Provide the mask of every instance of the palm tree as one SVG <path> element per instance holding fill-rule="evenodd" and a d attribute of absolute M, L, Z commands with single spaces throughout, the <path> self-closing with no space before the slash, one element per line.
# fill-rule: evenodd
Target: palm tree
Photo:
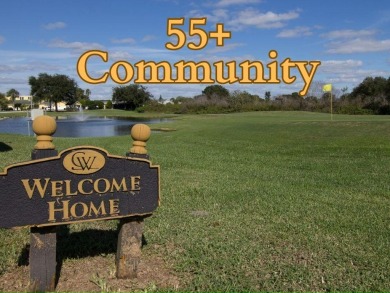
<path fill-rule="evenodd" d="M 10 96 L 13 104 L 13 109 L 15 109 L 15 100 L 18 96 L 19 98 L 19 93 L 15 88 L 14 90 L 13 88 L 9 90 L 6 94 L 9 98 Z"/>

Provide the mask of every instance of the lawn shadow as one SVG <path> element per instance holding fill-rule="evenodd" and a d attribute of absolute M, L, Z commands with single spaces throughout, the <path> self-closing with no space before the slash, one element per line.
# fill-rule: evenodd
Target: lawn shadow
<path fill-rule="evenodd" d="M 91 257 L 108 254 L 116 253 L 119 230 L 119 227 L 115 230 L 111 230 L 89 229 L 78 232 L 70 232 L 68 225 L 57 226 L 57 234 L 56 259 L 57 263 L 56 272 L 56 286 L 59 279 L 64 260 L 69 259 L 77 259 Z M 26 245 L 21 252 L 18 259 L 18 266 L 29 266 L 29 256 L 30 244 L 26 244 Z M 143 234 L 142 237 L 142 247 L 148 244 Z"/>
<path fill-rule="evenodd" d="M 1 142 L 0 143 L 0 152 L 5 152 L 13 150 L 13 148 L 9 145 L 5 143 Z"/>

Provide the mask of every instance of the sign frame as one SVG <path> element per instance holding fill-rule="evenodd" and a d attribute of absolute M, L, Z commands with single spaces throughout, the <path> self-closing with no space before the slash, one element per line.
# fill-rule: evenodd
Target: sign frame
<path fill-rule="evenodd" d="M 58 201 L 61 198 L 70 198 L 72 207 L 68 206 L 70 211 L 73 208 L 73 213 L 76 217 L 72 217 L 72 212 L 70 212 L 69 220 L 57 221 L 58 220 L 42 222 L 32 223 L 20 225 L 8 225 L 3 223 L 7 221 L 8 215 L 3 216 L 0 206 L 0 228 L 25 227 L 41 227 L 62 225 L 100 220 L 111 220 L 139 216 L 151 215 L 156 208 L 160 205 L 160 166 L 152 164 L 151 160 L 130 156 L 121 156 L 109 154 L 105 149 L 93 146 L 78 146 L 66 149 L 58 153 L 58 155 L 9 165 L 5 167 L 3 172 L 0 172 L 0 193 L 2 185 L 12 173 L 16 173 L 20 170 L 25 169 L 38 169 L 42 166 L 51 164 L 61 166 L 65 170 L 49 170 L 49 172 L 56 173 L 58 178 L 58 174 L 64 173 L 64 177 L 71 178 L 66 183 L 58 181 L 52 182 L 40 180 L 38 185 L 34 182 L 30 181 L 31 177 L 29 174 L 24 175 L 25 180 L 29 180 L 23 182 L 26 194 L 22 195 L 15 195 L 14 188 L 6 187 L 12 190 L 6 195 L 0 194 L 0 199 L 7 197 L 11 201 L 14 196 L 24 196 L 26 201 L 35 200 L 40 200 L 46 202 L 50 199 Z M 125 194 L 142 196 L 144 187 L 148 185 L 148 170 L 153 173 L 152 179 L 154 188 L 153 203 L 144 210 L 122 213 L 116 206 L 116 198 L 126 198 Z M 91 152 L 99 155 L 104 158 L 103 166 L 93 169 L 99 169 L 91 173 L 79 174 L 73 173 L 68 162 L 68 169 L 64 163 L 65 159 L 75 162 L 80 172 L 84 170 L 89 172 L 93 165 L 100 162 L 94 160 L 92 156 L 83 159 L 75 155 L 83 152 Z M 114 211 L 118 210 L 120 212 L 100 216 L 96 212 L 94 217 L 87 218 L 83 217 L 79 217 L 80 213 L 84 214 L 85 208 L 84 203 L 90 203 L 89 210 L 98 211 L 102 211 L 102 209 Z M 97 191 L 107 190 L 108 179 L 100 177 L 102 173 L 106 172 L 115 172 L 115 166 L 119 164 L 124 166 L 124 170 L 112 175 L 111 188 L 111 192 L 107 192 L 102 194 Z M 126 178 L 116 180 L 114 176 L 122 176 L 128 170 L 135 169 L 133 173 L 138 171 L 140 165 L 145 171 L 143 177 L 137 176 Z M 104 198 L 105 196 L 111 200 L 103 206 L 103 200 L 99 206 L 99 210 L 96 204 L 92 209 L 93 202 L 97 197 Z M 78 178 L 83 178 L 84 184 L 81 191 L 76 189 L 81 187 L 74 184 L 72 190 L 71 181 Z M 60 194 L 66 189 L 74 194 Z M 38 187 L 46 187 L 43 193 L 39 194 L 40 191 Z M 52 210 L 55 210 L 56 203 L 52 203 Z M 83 199 L 79 202 L 75 202 L 75 198 Z M 51 186 L 51 198 L 48 190 Z M 127 204 L 132 199 L 125 199 Z M 31 192 L 30 197 L 27 193 L 27 190 Z M 146 190 L 151 190 L 151 187 L 146 187 Z M 108 171 L 104 168 L 111 168 Z M 89 187 L 88 192 L 84 191 Z M 129 186 L 133 186 L 133 191 Z M 92 189 L 96 189 L 93 194 Z M 76 203 L 81 203 L 75 207 Z M 75 195 L 76 191 L 80 193 Z"/>

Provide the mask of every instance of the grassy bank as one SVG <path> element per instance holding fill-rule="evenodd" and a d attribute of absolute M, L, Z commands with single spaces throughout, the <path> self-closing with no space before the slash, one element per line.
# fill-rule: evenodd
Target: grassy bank
<path fill-rule="evenodd" d="M 385 116 L 350 116 L 334 115 L 335 121 L 329 121 L 329 115 L 303 112 L 258 112 L 223 115 L 180 116 L 166 126 L 177 131 L 154 133 L 148 143 L 148 149 L 154 163 L 161 164 L 161 206 L 152 217 L 146 220 L 145 235 L 147 243 L 143 250 L 146 255 L 159 255 L 173 268 L 181 283 L 179 291 L 390 291 L 390 220 L 389 216 L 390 208 L 390 119 Z M 22 249 L 29 240 L 25 229 L 0 231 L 0 272 L 5 272 L 17 264 Z M 35 138 L 0 134 L 0 169 L 9 164 L 29 159 Z M 132 144 L 129 136 L 108 138 L 54 139 L 58 150 L 78 145 L 94 145 L 107 149 L 110 153 L 123 155 Z M 87 229 L 90 224 L 71 225 L 71 232 Z M 68 250 L 92 249 L 75 242 Z M 114 222 L 99 222 L 100 227 L 115 228 Z"/>

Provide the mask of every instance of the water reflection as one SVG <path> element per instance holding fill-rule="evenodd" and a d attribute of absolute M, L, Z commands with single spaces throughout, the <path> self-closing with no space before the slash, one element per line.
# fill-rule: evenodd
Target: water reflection
<path fill-rule="evenodd" d="M 84 115 L 77 115 L 75 116 L 59 116 L 55 117 L 57 124 L 57 130 L 54 136 L 57 137 L 101 137 L 108 136 L 129 135 L 132 125 L 139 123 L 151 124 L 170 121 L 166 118 L 154 118 L 150 119 L 142 118 L 114 117 L 96 117 Z M 32 126 L 32 122 L 30 118 L 22 117 L 17 118 L 9 118 L 0 120 L 0 133 L 9 133 L 29 135 L 33 135 Z"/>

